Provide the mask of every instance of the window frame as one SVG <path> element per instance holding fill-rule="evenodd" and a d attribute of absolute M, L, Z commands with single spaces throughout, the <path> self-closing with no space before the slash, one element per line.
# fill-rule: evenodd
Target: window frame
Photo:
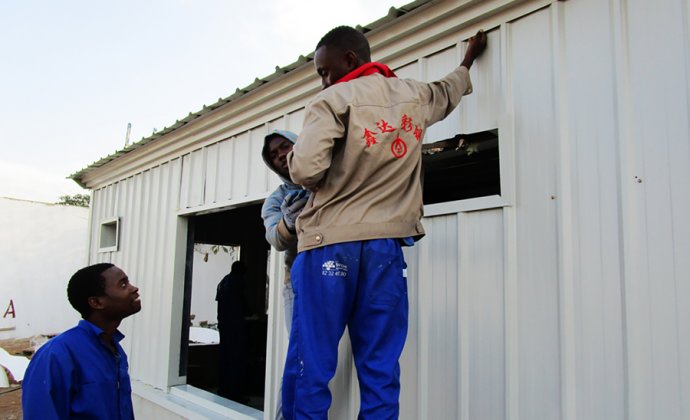
<path fill-rule="evenodd" d="M 99 253 L 112 252 L 117 252 L 119 249 L 120 217 L 112 217 L 101 220 L 99 227 L 98 250 Z M 104 245 L 104 233 L 106 229 L 110 230 L 112 225 L 114 228 L 114 243 L 109 243 Z"/>

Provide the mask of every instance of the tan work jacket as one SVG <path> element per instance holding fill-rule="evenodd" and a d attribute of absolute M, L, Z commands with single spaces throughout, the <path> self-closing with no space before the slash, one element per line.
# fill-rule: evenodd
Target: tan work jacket
<path fill-rule="evenodd" d="M 336 84 L 322 91 L 307 104 L 301 137 L 288 156 L 290 174 L 294 182 L 314 191 L 297 221 L 298 247 L 299 252 L 331 244 L 371 239 L 412 237 L 418 239 L 425 235 L 420 219 L 423 215 L 421 176 L 421 146 L 424 133 L 428 126 L 446 117 L 458 104 L 462 96 L 472 91 L 468 70 L 464 67 L 459 67 L 439 81 L 427 83 L 406 79 L 389 78 L 376 74 Z"/>

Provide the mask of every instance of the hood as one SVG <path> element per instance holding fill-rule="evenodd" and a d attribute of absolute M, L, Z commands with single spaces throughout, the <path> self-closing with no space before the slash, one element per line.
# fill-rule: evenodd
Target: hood
<path fill-rule="evenodd" d="M 283 182 L 292 184 L 292 180 L 286 179 L 277 172 L 269 158 L 268 153 L 268 143 L 276 136 L 285 138 L 292 143 L 295 144 L 298 138 L 297 134 L 290 131 L 284 130 L 273 130 L 272 132 L 265 136 L 261 154 L 265 163 L 272 171 L 278 175 Z"/>

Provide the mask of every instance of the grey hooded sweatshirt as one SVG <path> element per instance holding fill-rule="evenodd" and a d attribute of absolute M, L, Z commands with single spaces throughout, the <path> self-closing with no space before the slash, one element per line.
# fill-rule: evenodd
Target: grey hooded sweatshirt
<path fill-rule="evenodd" d="M 274 137 L 279 136 L 284 138 L 295 144 L 297 140 L 297 135 L 292 132 L 284 130 L 274 130 L 265 137 L 262 152 L 262 156 L 267 166 L 277 174 L 283 182 L 264 202 L 261 213 L 266 231 L 266 239 L 270 244 L 279 251 L 285 251 L 285 261 L 286 269 L 285 282 L 289 284 L 290 278 L 289 272 L 297 253 L 297 238 L 296 234 L 289 231 L 284 221 L 281 206 L 286 196 L 299 192 L 302 188 L 281 176 L 273 165 L 268 154 L 268 144 Z"/>

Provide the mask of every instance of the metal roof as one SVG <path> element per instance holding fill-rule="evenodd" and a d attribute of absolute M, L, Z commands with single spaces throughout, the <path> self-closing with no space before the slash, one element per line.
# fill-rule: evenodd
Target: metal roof
<path fill-rule="evenodd" d="M 82 187 L 87 188 L 81 180 L 82 176 L 94 169 L 99 168 L 131 152 L 164 136 L 217 109 L 278 78 L 296 69 L 313 60 L 314 52 L 307 55 L 300 55 L 296 61 L 283 67 L 277 66 L 272 74 L 262 78 L 256 78 L 254 82 L 243 88 L 239 88 L 232 94 L 224 98 L 219 98 L 217 102 L 210 105 L 204 105 L 201 110 L 189 113 L 186 117 L 175 121 L 175 123 L 158 131 L 154 131 L 150 136 L 146 137 L 94 162 L 88 166 L 68 176 Z M 436 0 L 418 0 L 398 8 L 391 7 L 387 15 L 365 26 L 357 25 L 356 29 L 366 33 L 380 28 L 424 5 Z"/>

